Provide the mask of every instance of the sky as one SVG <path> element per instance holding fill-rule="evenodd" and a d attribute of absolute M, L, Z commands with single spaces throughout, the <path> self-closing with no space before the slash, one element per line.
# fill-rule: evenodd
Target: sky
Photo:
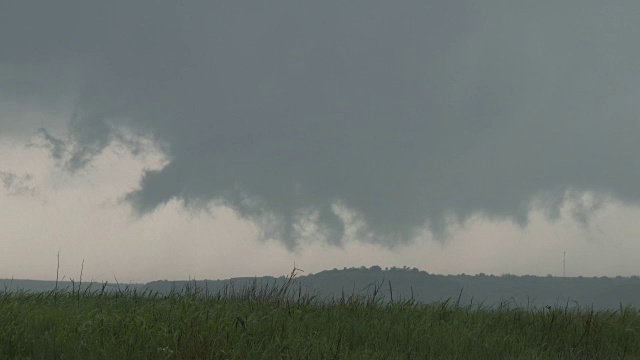
<path fill-rule="evenodd" d="M 640 275 L 640 188 L 637 180 L 640 176 L 640 46 L 640 3 L 634 0 L 588 0 L 520 2 L 502 0 L 474 1 L 279 1 L 263 2 L 87 1 L 14 1 L 0 7 L 0 278 L 54 279 L 59 255 L 61 277 L 100 281 L 144 282 L 158 279 L 217 278 L 287 274 L 295 266 L 309 273 L 352 266 L 415 267 L 433 273 L 562 275 L 565 252 L 567 276 Z"/>

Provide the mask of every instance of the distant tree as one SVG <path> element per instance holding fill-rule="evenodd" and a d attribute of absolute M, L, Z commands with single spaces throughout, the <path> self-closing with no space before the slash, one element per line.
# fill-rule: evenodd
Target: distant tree
<path fill-rule="evenodd" d="M 369 268 L 370 271 L 379 272 L 382 270 L 380 266 L 376 265 L 374 265 Z"/>

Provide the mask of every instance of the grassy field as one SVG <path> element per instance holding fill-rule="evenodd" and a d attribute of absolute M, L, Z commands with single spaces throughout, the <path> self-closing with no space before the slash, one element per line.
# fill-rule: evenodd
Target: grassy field
<path fill-rule="evenodd" d="M 409 301 L 382 302 L 377 296 L 378 285 L 374 284 L 368 293 L 340 298 L 331 303 L 320 302 L 311 294 L 305 294 L 295 287 L 294 272 L 282 287 L 254 286 L 237 291 L 226 290 L 213 294 L 196 290 L 162 295 L 132 291 L 128 289 L 112 292 L 76 289 L 44 293 L 0 292 L 0 359 L 7 359 L 358 359 L 640 359 L 640 316 L 636 309 L 622 308 L 617 311 L 594 312 L 588 309 L 569 309 L 562 306 L 538 309 L 506 306 L 491 309 L 480 306 L 457 307 L 455 300 L 436 304 L 419 304 Z"/>

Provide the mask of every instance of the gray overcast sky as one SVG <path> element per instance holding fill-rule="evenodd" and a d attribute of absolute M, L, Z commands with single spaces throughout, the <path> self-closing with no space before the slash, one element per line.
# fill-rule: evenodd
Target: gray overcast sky
<path fill-rule="evenodd" d="M 572 251 L 575 273 L 614 275 L 640 273 L 633 263 L 640 253 L 638 218 L 640 55 L 640 2 L 628 0 L 598 1 L 593 0 L 520 2 L 516 1 L 310 1 L 232 2 L 118 1 L 23 1 L 0 5 L 0 208 L 7 231 L 0 239 L 6 258 L 0 276 L 47 277 L 58 248 L 72 263 L 88 257 L 107 276 L 115 271 L 136 280 L 193 275 L 208 277 L 284 272 L 295 262 L 316 272 L 326 267 L 380 264 L 417 266 L 433 272 L 555 273 L 563 250 Z"/>

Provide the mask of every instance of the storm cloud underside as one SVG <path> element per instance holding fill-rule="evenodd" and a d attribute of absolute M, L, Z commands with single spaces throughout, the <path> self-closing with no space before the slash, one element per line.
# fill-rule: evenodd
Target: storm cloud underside
<path fill-rule="evenodd" d="M 411 239 L 425 224 L 434 233 L 444 233 L 451 217 L 463 221 L 476 213 L 526 224 L 532 202 L 539 198 L 552 215 L 568 192 L 594 192 L 636 205 L 640 199 L 639 121 L 640 5 L 637 1 L 541 1 L 526 4 L 512 1 L 396 1 L 320 1 L 222 2 L 124 1 L 101 2 L 71 1 L 5 4 L 0 18 L 0 70 L 13 75 L 0 77 L 3 99 L 48 107 L 60 97 L 58 89 L 76 91 L 66 146 L 44 130 L 54 157 L 64 158 L 70 171 L 84 168 L 125 130 L 152 139 L 168 158 L 166 167 L 145 173 L 139 187 L 125 197 L 142 215 L 175 198 L 190 204 L 224 204 L 263 227 L 266 237 L 282 240 L 290 249 L 298 245 L 300 222 L 309 217 L 330 243 L 341 243 L 346 226 L 335 205 L 351 210 L 372 236 L 368 240 L 393 244 Z"/>

